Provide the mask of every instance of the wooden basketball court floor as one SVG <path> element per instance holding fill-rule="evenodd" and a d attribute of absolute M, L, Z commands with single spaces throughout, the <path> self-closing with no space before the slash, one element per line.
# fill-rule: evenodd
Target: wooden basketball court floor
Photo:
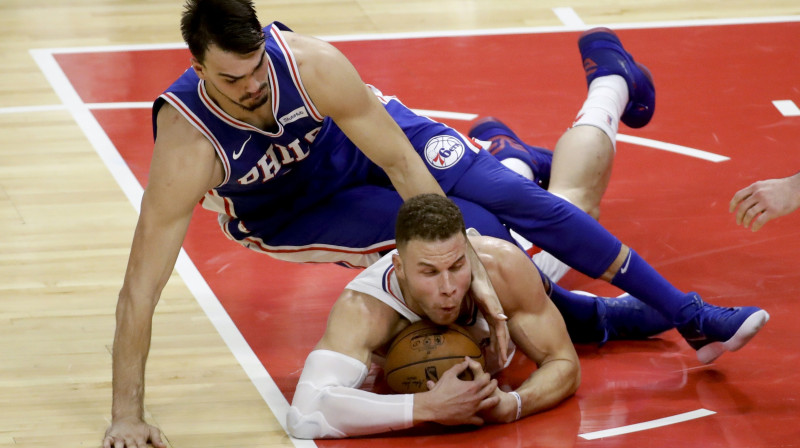
<path fill-rule="evenodd" d="M 800 214 L 774 221 L 755 234 L 736 226 L 726 207 L 732 193 L 758 179 L 791 175 L 799 170 L 800 111 L 798 7 L 787 2 L 739 3 L 724 11 L 682 2 L 528 5 L 518 2 L 442 2 L 439 8 L 417 2 L 300 2 L 294 5 L 258 4 L 262 21 L 277 18 L 302 32 L 325 36 L 350 57 L 366 81 L 465 132 L 475 115 L 498 115 L 531 142 L 552 147 L 586 95 L 575 41 L 580 30 L 595 24 L 613 24 L 628 48 L 653 71 L 659 95 L 656 119 L 642 131 L 622 128 L 612 183 L 604 201 L 602 223 L 641 254 L 681 289 L 696 291 L 718 305 L 759 305 L 773 315 L 768 325 L 743 351 L 725 355 L 712 366 L 701 366 L 674 330 L 652 340 L 579 347 L 584 379 L 577 395 L 554 410 L 515 423 L 472 430 L 426 427 L 389 437 L 314 442 L 291 440 L 281 426 L 305 356 L 321 334 L 330 305 L 355 271 L 331 266 L 289 264 L 244 250 L 224 239 L 209 212 L 196 212 L 180 261 L 157 309 L 147 379 L 146 414 L 174 447 L 423 445 L 632 447 L 639 446 L 766 447 L 800 446 L 797 311 Z M 71 2 L 46 11 L 41 4 L 12 2 L 4 7 L 7 25 L 2 47 L 8 63 L 2 71 L 0 163 L 0 330 L 3 358 L 0 368 L 0 446 L 98 446 L 110 414 L 110 354 L 115 306 L 152 147 L 148 103 L 187 65 L 188 55 L 177 41 L 178 2 Z M 572 273 L 564 281 L 565 286 L 606 294 L 618 293 L 608 285 Z M 532 366 L 519 358 L 500 380 L 511 385 L 520 383 Z M 632 432 L 631 425 L 666 425 Z M 311 7 L 323 12 L 311 20 Z"/>

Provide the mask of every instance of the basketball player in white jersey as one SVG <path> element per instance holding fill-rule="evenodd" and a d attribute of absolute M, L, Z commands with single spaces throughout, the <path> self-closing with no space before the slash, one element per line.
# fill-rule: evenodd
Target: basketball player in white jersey
<path fill-rule="evenodd" d="M 289 433 L 298 438 L 341 438 L 404 429 L 423 422 L 435 422 L 448 425 L 506 423 L 549 409 L 572 395 L 580 384 L 580 370 L 578 358 L 559 312 L 546 295 L 536 267 L 525 253 L 509 242 L 492 237 L 470 236 L 472 244 L 486 268 L 508 318 L 513 344 L 539 366 L 526 380 L 512 391 L 502 391 L 476 361 L 468 359 L 445 372 L 436 383 L 429 381 L 427 393 L 383 395 L 359 389 L 366 377 L 373 353 L 382 351 L 408 324 L 424 319 L 443 325 L 457 323 L 463 326 L 479 341 L 488 336 L 488 326 L 468 295 L 470 280 L 469 260 L 466 255 L 467 235 L 459 208 L 450 200 L 438 195 L 428 194 L 411 198 L 401 206 L 396 225 L 397 249 L 368 268 L 349 284 L 332 308 L 325 333 L 306 361 L 287 418 Z M 497 372 L 506 366 L 493 353 L 486 353 L 486 372 Z M 462 381 L 456 377 L 469 368 L 475 377 L 470 381 Z"/>

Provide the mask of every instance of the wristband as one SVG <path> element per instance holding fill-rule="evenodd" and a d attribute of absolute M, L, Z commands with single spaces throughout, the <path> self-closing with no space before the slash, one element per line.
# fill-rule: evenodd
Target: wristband
<path fill-rule="evenodd" d="M 515 397 L 515 398 L 517 402 L 517 407 L 516 416 L 514 420 L 515 421 L 519 420 L 521 418 L 522 412 L 522 403 L 520 395 L 515 391 L 510 392 L 510 394 Z"/>

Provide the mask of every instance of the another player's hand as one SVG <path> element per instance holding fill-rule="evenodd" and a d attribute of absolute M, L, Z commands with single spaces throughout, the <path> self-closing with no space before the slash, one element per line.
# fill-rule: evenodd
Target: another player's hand
<path fill-rule="evenodd" d="M 127 418 L 115 420 L 111 425 L 106 432 L 103 442 L 103 448 L 146 448 L 149 440 L 155 448 L 166 448 L 167 445 L 162 441 L 160 430 L 154 426 L 150 425 L 138 418 Z"/>
<path fill-rule="evenodd" d="M 788 214 L 800 207 L 800 180 L 797 175 L 787 178 L 758 181 L 736 193 L 731 200 L 729 207 L 730 212 L 736 211 L 736 221 L 738 225 L 742 225 L 746 228 L 750 226 L 753 232 L 757 231 L 770 220 Z"/>
<path fill-rule="evenodd" d="M 428 381 L 429 391 L 415 396 L 415 414 L 418 410 L 417 405 L 421 405 L 419 410 L 422 415 L 415 415 L 415 420 L 419 418 L 426 421 L 432 421 L 447 425 L 483 425 L 483 419 L 476 414 L 482 411 L 494 407 L 499 403 L 499 398 L 493 395 L 497 387 L 497 382 L 486 373 L 478 362 L 466 357 L 465 361 L 450 368 L 441 376 L 438 382 Z M 458 376 L 467 369 L 472 370 L 473 380 L 467 381 L 460 380 Z"/>
<path fill-rule="evenodd" d="M 510 336 L 507 324 L 507 317 L 504 313 L 501 303 L 492 285 L 487 272 L 471 245 L 470 243 L 467 250 L 470 260 L 472 271 L 472 280 L 470 288 L 470 293 L 490 326 L 491 350 L 497 353 L 500 365 L 505 365 L 507 359 L 508 344 Z"/>

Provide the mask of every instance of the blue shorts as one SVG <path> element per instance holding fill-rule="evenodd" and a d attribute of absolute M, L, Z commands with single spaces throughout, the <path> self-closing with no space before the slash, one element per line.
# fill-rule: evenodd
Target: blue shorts
<path fill-rule="evenodd" d="M 467 227 L 474 227 L 482 234 L 514 241 L 507 229 L 511 228 L 530 241 L 586 275 L 598 278 L 615 259 L 622 244 L 594 220 L 575 206 L 547 192 L 534 183 L 504 167 L 498 160 L 453 129 L 427 118 L 416 115 L 395 99 L 387 104 L 386 108 L 404 132 L 446 194 L 461 208 Z M 334 125 L 320 133 L 315 142 L 315 150 L 329 150 L 333 153 L 331 166 L 336 168 L 338 163 L 347 170 L 332 169 L 314 173 L 315 183 L 329 185 L 331 189 L 320 189 L 313 205 L 282 219 L 284 223 L 279 227 L 248 221 L 249 238 L 239 242 L 247 247 L 288 261 L 307 262 L 334 262 L 350 266 L 366 266 L 377 260 L 383 252 L 394 247 L 394 221 L 402 200 L 383 171 L 367 159 Z M 345 179 L 341 174 L 344 170 L 348 173 Z"/>

